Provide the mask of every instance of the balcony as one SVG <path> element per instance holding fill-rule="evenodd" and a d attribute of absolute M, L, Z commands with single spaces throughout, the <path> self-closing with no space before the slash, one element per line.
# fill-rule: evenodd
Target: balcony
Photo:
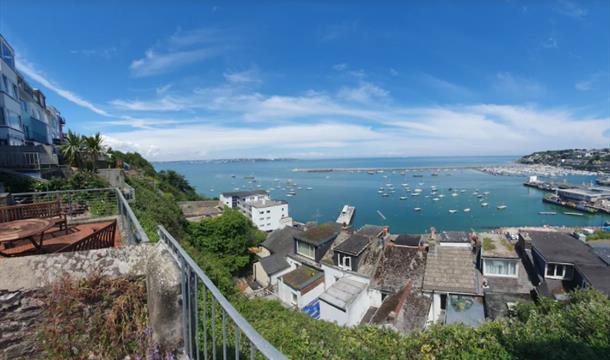
<path fill-rule="evenodd" d="M 37 268 L 32 276 L 47 279 L 61 277 L 62 266 L 70 263 L 80 271 L 87 271 L 83 261 L 92 265 L 99 258 L 98 264 L 113 273 L 111 262 L 118 265 L 119 269 L 134 263 L 126 260 L 125 254 L 137 254 L 166 253 L 177 272 L 176 278 L 178 291 L 175 298 L 168 299 L 167 293 L 160 293 L 147 283 L 149 314 L 149 321 L 153 322 L 154 304 L 163 308 L 177 306 L 178 320 L 181 338 L 179 352 L 189 359 L 225 358 L 253 358 L 283 359 L 287 358 L 263 338 L 230 303 L 202 270 L 173 237 L 161 226 L 157 229 L 160 241 L 155 245 L 149 243 L 149 239 L 121 191 L 115 188 L 10 194 L 10 201 L 15 204 L 37 204 L 60 201 L 62 211 L 66 214 L 67 230 L 53 227 L 45 231 L 41 249 L 24 240 L 15 241 L 5 252 L 17 258 L 0 258 L 0 295 L 7 297 L 15 296 L 15 287 L 21 286 L 12 280 L 16 273 L 27 274 L 30 268 Z M 58 249 L 63 249 L 115 221 L 117 225 L 112 240 L 112 249 L 96 247 L 90 256 L 87 248 L 69 249 L 78 251 L 55 254 Z M 150 270 L 150 265 L 133 267 L 151 282 L 164 276 Z M 4 318 L 11 309 L 1 308 L 0 319 Z M 144 255 L 142 263 L 150 264 L 151 255 Z M 0 358 L 6 351 L 0 341 Z M 35 279 L 27 278 L 26 283 L 40 283 Z M 150 327 L 164 326 L 166 319 L 160 322 Z M 115 259 L 107 259 L 108 254 L 119 257 Z M 10 268 L 13 275 L 7 275 Z M 41 271 L 42 263 L 46 267 Z M 18 295 L 27 296 L 27 292 Z"/>

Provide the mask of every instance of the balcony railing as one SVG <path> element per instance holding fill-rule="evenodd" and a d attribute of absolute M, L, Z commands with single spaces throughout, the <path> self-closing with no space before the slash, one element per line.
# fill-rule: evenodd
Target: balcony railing
<path fill-rule="evenodd" d="M 112 217 L 118 217 L 118 222 L 122 239 L 122 244 L 131 245 L 149 241 L 148 237 L 144 231 L 121 191 L 115 188 L 101 188 L 97 189 L 67 190 L 56 191 L 40 192 L 17 193 L 11 194 L 11 201 L 17 204 L 23 204 L 59 200 L 67 216 L 68 222 L 90 222 L 99 219 L 106 219 Z"/>
<path fill-rule="evenodd" d="M 184 323 L 183 331 L 185 347 L 184 351 L 189 359 L 215 359 L 222 354 L 222 359 L 233 358 L 237 359 L 241 357 L 254 359 L 258 353 L 268 359 L 286 359 L 286 357 L 262 337 L 229 302 L 195 262 L 164 227 L 159 226 L 158 232 L 160 239 L 168 246 L 179 265 L 182 273 L 182 303 Z"/>

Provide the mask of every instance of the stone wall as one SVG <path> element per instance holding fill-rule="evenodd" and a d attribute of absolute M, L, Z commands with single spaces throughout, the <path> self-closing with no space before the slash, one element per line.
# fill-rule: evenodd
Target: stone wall
<path fill-rule="evenodd" d="M 0 290 L 0 359 L 32 358 L 39 353 L 36 336 L 37 321 L 44 305 L 45 289 L 30 289 L 28 290 Z"/>
<path fill-rule="evenodd" d="M 39 316 L 42 308 L 46 305 L 43 300 L 51 285 L 65 274 L 74 279 L 83 279 L 96 270 L 105 276 L 116 277 L 130 275 L 147 277 L 147 295 L 151 326 L 159 342 L 166 348 L 182 346 L 181 324 L 180 271 L 164 244 L 158 243 L 68 253 L 52 254 L 0 259 L 0 359 L 27 359 L 41 357 L 40 350 L 36 347 Z M 164 299 L 162 304 L 157 299 Z"/>

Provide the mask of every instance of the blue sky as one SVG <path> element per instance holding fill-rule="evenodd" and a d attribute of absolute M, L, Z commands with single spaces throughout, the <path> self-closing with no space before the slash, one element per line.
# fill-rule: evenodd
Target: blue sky
<path fill-rule="evenodd" d="M 45 92 L 49 103 L 55 105 L 66 116 L 69 128 L 85 134 L 101 131 L 113 148 L 138 151 L 155 160 L 249 157 L 293 157 L 306 158 L 441 155 L 510 155 L 551 148 L 610 146 L 610 3 L 606 1 L 505 1 L 347 2 L 230 2 L 178 1 L 173 4 L 151 1 L 144 8 L 140 2 L 111 1 L 53 2 L 2 0 L 0 4 L 0 31 L 15 48 L 21 72 Z"/>

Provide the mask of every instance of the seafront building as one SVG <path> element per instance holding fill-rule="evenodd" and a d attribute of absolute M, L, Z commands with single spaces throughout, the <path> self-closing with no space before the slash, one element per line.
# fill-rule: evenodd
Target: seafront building
<path fill-rule="evenodd" d="M 265 231 L 271 231 L 283 228 L 287 226 L 292 226 L 292 219 L 289 215 L 288 206 L 288 202 L 281 200 L 275 200 L 271 199 L 267 191 L 261 190 L 254 190 L 252 191 L 245 191 L 225 192 L 220 194 L 219 199 L 222 206 L 227 206 L 234 209 L 237 209 L 245 215 L 259 229 Z"/>
<path fill-rule="evenodd" d="M 46 169 L 57 167 L 59 163 L 57 146 L 63 141 L 63 128 L 65 124 L 65 120 L 56 108 L 48 105 L 44 94 L 39 90 L 32 87 L 18 72 L 15 65 L 15 51 L 0 33 L 0 167 L 25 172 L 29 172 L 42 176 Z"/>

